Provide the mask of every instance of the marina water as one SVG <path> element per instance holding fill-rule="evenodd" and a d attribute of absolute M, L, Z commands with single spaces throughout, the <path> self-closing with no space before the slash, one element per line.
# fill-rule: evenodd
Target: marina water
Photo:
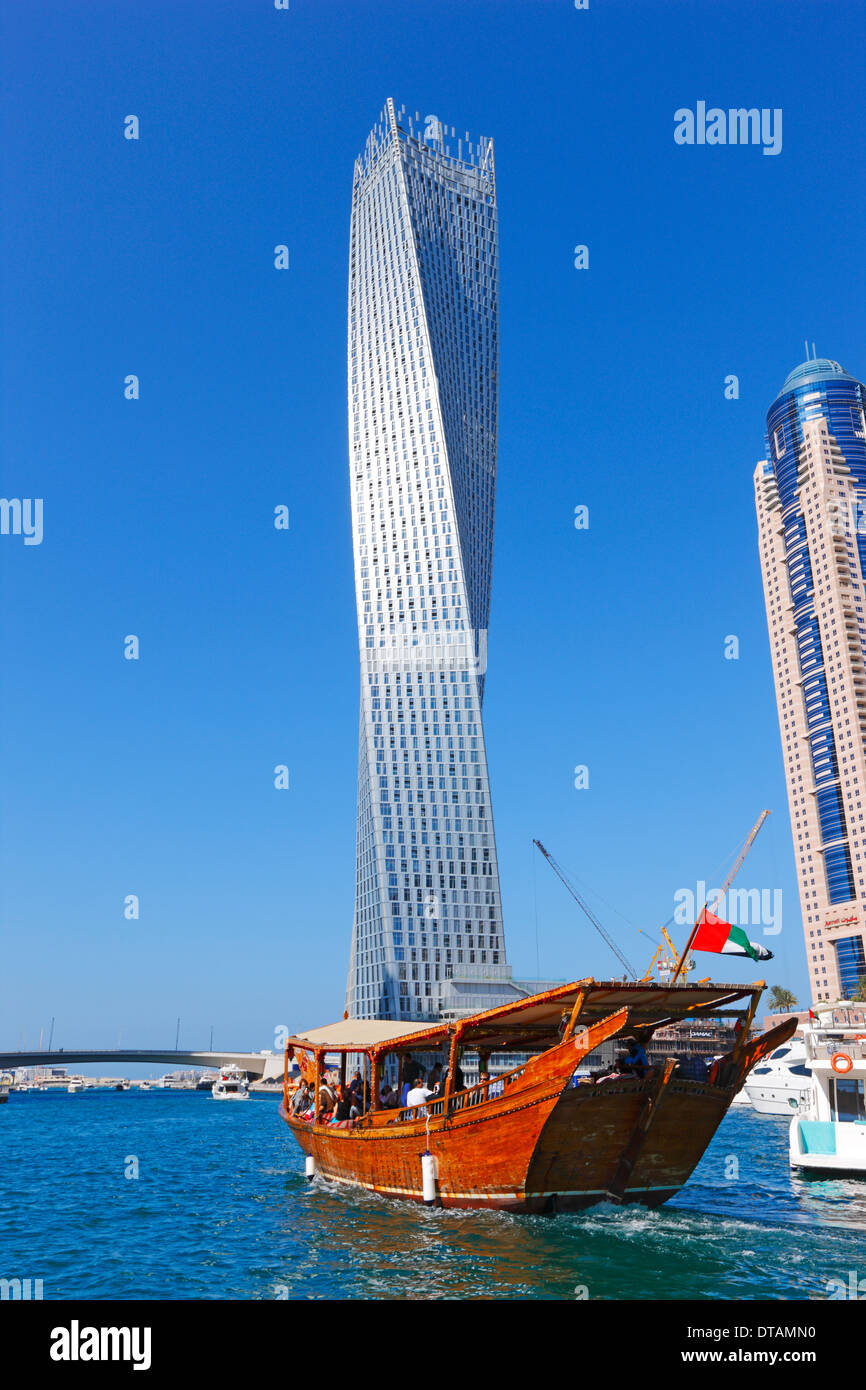
<path fill-rule="evenodd" d="M 435 1210 L 305 1181 L 302 1156 L 278 1118 L 276 1098 L 257 1098 L 243 1105 L 216 1105 L 206 1092 L 15 1093 L 0 1111 L 0 1279 L 41 1279 L 44 1299 L 504 1298 L 573 1299 L 823 1299 L 866 1278 L 866 1180 L 798 1178 L 787 1166 L 788 1119 L 759 1116 L 743 1106 L 730 1111 L 691 1180 L 678 1196 L 657 1211 L 601 1205 L 582 1213 L 550 1218 Z"/>

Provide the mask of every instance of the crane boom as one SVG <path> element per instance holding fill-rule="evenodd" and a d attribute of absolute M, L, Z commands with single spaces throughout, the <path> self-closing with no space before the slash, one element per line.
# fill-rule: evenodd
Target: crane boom
<path fill-rule="evenodd" d="M 538 839 L 534 839 L 534 843 L 584 913 L 631 977 L 637 979 L 636 972 L 619 949 L 609 934 L 569 880 L 559 864 L 545 847 Z"/>
<path fill-rule="evenodd" d="M 757 835 L 766 819 L 770 814 L 770 810 L 766 809 L 761 812 L 759 817 L 749 834 L 722 887 L 716 895 L 710 910 L 713 914 L 722 900 L 748 854 Z M 706 902 L 696 922 L 685 948 L 677 963 L 672 982 L 675 983 L 682 969 L 704 913 L 707 909 Z"/>
<path fill-rule="evenodd" d="M 749 852 L 755 839 L 767 817 L 772 813 L 767 809 L 764 809 L 750 832 L 742 849 L 724 882 L 717 894 L 709 910 L 714 913 L 724 897 L 727 891 L 737 874 Z"/>

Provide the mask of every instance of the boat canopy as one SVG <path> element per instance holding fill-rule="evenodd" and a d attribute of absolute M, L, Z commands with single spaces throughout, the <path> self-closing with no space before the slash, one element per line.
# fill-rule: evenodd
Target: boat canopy
<path fill-rule="evenodd" d="M 380 1048 L 393 1040 L 412 1040 L 415 1035 L 429 1036 L 431 1030 L 430 1025 L 419 1025 L 415 1028 L 407 1027 L 405 1022 L 371 1019 L 345 1019 L 338 1022 L 305 1032 L 289 1038 L 289 1043 L 304 1048 L 325 1048 L 330 1051 L 344 1049 L 358 1051 Z M 438 1032 L 447 1034 L 447 1027 L 440 1026 Z"/>
<path fill-rule="evenodd" d="M 587 1027 L 622 1009 L 629 1010 L 624 1033 L 634 1029 L 651 1029 L 686 1018 L 723 1015 L 730 1006 L 743 998 L 755 1003 L 764 987 L 763 980 L 752 984 L 663 984 L 651 982 L 597 981 L 589 977 L 464 1018 L 411 1027 L 397 1021 L 351 1018 L 287 1038 L 288 1045 L 308 1050 L 334 1052 L 402 1053 L 415 1049 L 436 1050 L 458 1034 L 463 1047 L 490 1050 L 541 1051 L 559 1042 L 562 1016 L 571 1017 L 572 1028 Z"/>

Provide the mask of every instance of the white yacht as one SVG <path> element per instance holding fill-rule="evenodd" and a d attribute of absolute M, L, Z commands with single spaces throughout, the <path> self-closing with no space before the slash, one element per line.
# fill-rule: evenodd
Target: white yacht
<path fill-rule="evenodd" d="M 69 1081 L 67 1088 L 68 1093 L 72 1094 L 73 1093 L 83 1092 L 85 1089 L 85 1084 L 83 1079 L 76 1079 L 74 1078 Z"/>
<path fill-rule="evenodd" d="M 12 1074 L 8 1072 L 0 1073 L 0 1104 L 8 1102 L 10 1091 L 14 1083 L 14 1078 Z"/>
<path fill-rule="evenodd" d="M 866 1175 L 866 1032 L 861 1024 L 857 1027 L 822 1026 L 805 1029 L 805 1046 L 811 1073 L 809 1088 L 791 1121 L 789 1133 L 789 1156 L 791 1167 L 805 1170 Z"/>
<path fill-rule="evenodd" d="M 801 1038 L 795 1035 L 786 1043 L 774 1051 L 750 1072 L 744 1090 L 747 1097 L 758 1114 L 791 1115 L 809 1091 L 811 1079 L 805 1044 Z"/>
<path fill-rule="evenodd" d="M 232 1064 L 221 1069 L 211 1091 L 212 1098 L 219 1100 L 246 1100 L 250 1098 L 249 1085 L 246 1075 L 236 1065 Z"/>

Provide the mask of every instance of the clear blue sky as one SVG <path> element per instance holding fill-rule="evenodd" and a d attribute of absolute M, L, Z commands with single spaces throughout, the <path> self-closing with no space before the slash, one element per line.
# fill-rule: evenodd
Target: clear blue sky
<path fill-rule="evenodd" d="M 310 1026 L 341 1014 L 352 920 L 358 689 L 345 424 L 345 301 L 352 163 L 386 98 L 495 140 L 501 221 L 501 383 L 500 464 L 486 721 L 509 956 L 517 973 L 569 978 L 617 966 L 533 848 L 538 835 L 581 883 L 629 956 L 648 964 L 653 931 L 672 914 L 674 891 L 713 877 L 765 805 L 775 809 L 739 883 L 784 890 L 784 920 L 768 976 L 806 998 L 807 982 L 759 570 L 751 482 L 768 406 L 808 340 L 862 379 L 866 370 L 863 336 L 862 3 L 785 0 L 676 3 L 468 0 L 293 0 L 287 13 L 262 0 L 70 0 L 61 6 L 7 6 L 5 39 L 2 405 L 3 496 L 45 498 L 43 544 L 2 536 L 2 927 L 0 1046 L 34 1045 L 54 1014 L 58 1045 L 173 1045 L 178 1014 L 184 1044 L 269 1047 L 276 1025 Z M 697 104 L 783 108 L 783 152 L 674 145 L 674 110 Z M 289 533 L 272 529 L 273 507 L 290 506 Z M 140 636 L 141 660 L 123 660 L 125 634 Z M 291 790 L 273 790 L 273 767 L 290 766 Z M 123 400 L 126 374 L 141 377 L 141 400 Z M 275 244 L 290 246 L 291 270 L 273 269 Z M 141 140 L 123 139 L 124 116 L 140 116 Z M 724 963 L 724 977 L 754 978 L 757 967 Z M 575 244 L 590 246 L 589 271 L 573 269 Z M 576 504 L 589 504 L 590 530 L 574 531 Z M 573 789 L 574 765 L 589 765 L 590 789 Z M 138 893 L 141 919 L 125 921 L 122 902 Z M 724 400 L 726 374 L 739 375 L 740 400 Z M 739 636 L 740 660 L 723 660 L 726 635 Z"/>

